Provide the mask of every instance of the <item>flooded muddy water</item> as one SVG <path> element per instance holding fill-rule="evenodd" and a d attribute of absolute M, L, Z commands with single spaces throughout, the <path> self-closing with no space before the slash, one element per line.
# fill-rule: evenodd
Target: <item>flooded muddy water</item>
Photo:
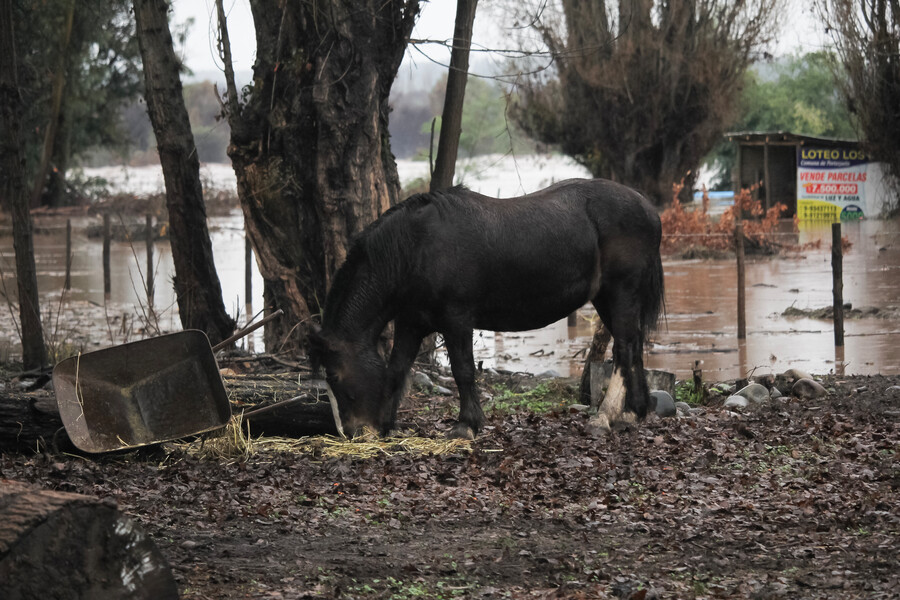
<path fill-rule="evenodd" d="M 811 373 L 900 374 L 900 222 L 872 220 L 843 224 L 842 233 L 853 245 L 843 258 L 843 300 L 856 308 L 878 307 L 878 315 L 844 319 L 845 347 L 835 349 L 833 323 L 829 320 L 781 316 L 790 307 L 809 310 L 832 306 L 831 231 L 830 224 L 802 225 L 800 233 L 784 237 L 786 243 L 803 244 L 823 240 L 820 248 L 778 257 L 748 257 L 746 265 L 746 340 L 737 340 L 737 269 L 735 260 L 664 260 L 666 295 L 666 314 L 646 351 L 645 366 L 675 372 L 680 379 L 689 376 L 697 360 L 707 378 L 717 380 L 741 377 L 754 373 L 780 372 L 792 366 Z M 587 306 L 579 311 L 574 328 L 565 319 L 539 331 L 518 334 L 482 333 L 476 338 L 476 358 L 488 366 L 533 372 L 552 369 L 564 375 L 578 375 L 583 363 L 582 351 L 590 341 L 594 311 Z"/>
<path fill-rule="evenodd" d="M 816 309 L 832 305 L 831 225 L 801 226 L 801 232 L 785 236 L 784 242 L 800 244 L 822 240 L 820 248 L 776 257 L 748 257 L 746 267 L 746 305 L 747 339 L 737 341 L 736 260 L 665 260 L 666 314 L 646 351 L 645 366 L 675 372 L 679 378 L 687 377 L 698 360 L 706 379 L 726 379 L 795 367 L 814 373 L 900 374 L 900 221 L 867 220 L 843 225 L 843 234 L 853 245 L 844 257 L 844 301 L 856 307 L 878 307 L 879 315 L 845 320 L 845 347 L 835 350 L 831 321 L 781 316 L 787 308 Z M 62 297 L 65 268 L 65 217 L 37 216 L 35 246 L 45 334 L 58 342 L 70 338 L 75 345 L 87 350 L 142 337 L 148 320 L 142 273 L 146 268 L 144 243 L 113 242 L 111 250 L 112 290 L 108 304 L 103 301 L 102 242 L 85 234 L 87 227 L 99 225 L 99 217 L 73 217 L 72 290 Z M 597 316 L 589 305 L 578 312 L 573 322 L 565 319 L 539 330 L 520 333 L 476 332 L 475 355 L 483 366 L 536 373 L 552 370 L 564 376 L 579 375 Z M 237 212 L 230 216 L 209 219 L 215 258 L 227 310 L 245 321 L 243 217 Z M 171 283 L 174 274 L 168 242 L 155 243 L 155 320 L 165 332 L 180 329 Z M 0 264 L 4 295 L 15 298 L 15 270 L 10 227 L 0 227 Z M 0 306 L 0 361 L 19 352 L 12 308 Z M 486 179 L 484 193 L 519 193 L 515 186 L 500 179 Z M 262 279 L 253 264 L 253 312 L 262 308 Z M 535 180 L 533 187 L 541 187 L 548 182 Z M 257 334 L 257 349 L 261 348 L 261 334 Z M 74 332 L 90 332 L 76 338 Z"/>

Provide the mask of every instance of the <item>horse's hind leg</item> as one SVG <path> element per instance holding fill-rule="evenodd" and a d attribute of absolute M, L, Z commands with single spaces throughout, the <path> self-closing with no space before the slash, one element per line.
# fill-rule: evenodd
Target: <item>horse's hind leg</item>
<path fill-rule="evenodd" d="M 604 429 L 617 422 L 629 423 L 645 417 L 649 396 L 643 366 L 643 339 L 640 323 L 640 298 L 630 290 L 629 286 L 617 282 L 615 286 L 608 286 L 594 301 L 594 305 L 603 321 L 610 330 L 613 338 L 613 372 L 600 413 L 592 424 Z"/>
<path fill-rule="evenodd" d="M 453 375 L 458 387 L 460 398 L 460 411 L 459 420 L 448 435 L 450 437 L 474 439 L 475 435 L 480 432 L 484 421 L 484 415 L 477 394 L 475 384 L 475 368 L 473 350 L 473 331 L 469 329 L 464 331 L 443 333 L 451 365 Z"/>

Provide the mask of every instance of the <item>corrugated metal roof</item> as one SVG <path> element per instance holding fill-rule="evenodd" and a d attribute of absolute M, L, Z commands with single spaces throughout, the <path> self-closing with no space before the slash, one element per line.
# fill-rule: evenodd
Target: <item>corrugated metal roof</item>
<path fill-rule="evenodd" d="M 730 141 L 747 142 L 756 144 L 771 143 L 777 143 L 801 145 L 808 145 L 817 144 L 824 145 L 855 146 L 859 145 L 859 141 L 855 140 L 837 138 L 812 136 L 783 131 L 759 132 L 754 131 L 750 132 L 729 132 L 724 135 Z"/>

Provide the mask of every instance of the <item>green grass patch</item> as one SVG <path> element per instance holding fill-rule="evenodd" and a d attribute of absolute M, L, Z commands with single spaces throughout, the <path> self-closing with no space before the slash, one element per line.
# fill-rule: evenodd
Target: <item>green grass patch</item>
<path fill-rule="evenodd" d="M 550 381 L 541 383 L 532 389 L 518 392 L 511 390 L 504 384 L 493 385 L 493 397 L 485 406 L 487 410 L 502 414 L 508 414 L 516 412 L 529 412 L 541 414 L 562 410 L 576 402 L 577 396 L 576 391 L 570 386 L 558 381 Z"/>
<path fill-rule="evenodd" d="M 686 380 L 678 383 L 675 388 L 675 400 L 684 402 L 692 406 L 699 406 L 702 404 L 703 394 L 703 390 L 695 387 L 693 380 Z"/>

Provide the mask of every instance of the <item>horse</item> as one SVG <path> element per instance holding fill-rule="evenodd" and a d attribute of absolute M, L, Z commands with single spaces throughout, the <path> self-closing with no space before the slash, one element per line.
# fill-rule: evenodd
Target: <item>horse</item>
<path fill-rule="evenodd" d="M 661 222 L 654 208 L 639 192 L 613 181 L 572 179 L 523 196 L 497 199 L 458 186 L 442 191 L 417 194 L 390 208 L 358 235 L 335 275 L 325 304 L 321 326 L 313 326 L 309 333 L 309 353 L 315 371 L 324 364 L 327 387 L 338 428 L 356 432 L 366 425 L 385 435 L 395 427 L 398 408 L 405 392 L 405 381 L 424 338 L 435 332 L 442 334 L 460 399 L 459 417 L 448 436 L 473 439 L 481 430 L 485 419 L 475 386 L 473 330 L 522 331 L 540 328 L 563 318 L 590 301 L 613 337 L 613 373 L 598 424 L 607 429 L 616 422 L 630 423 L 645 416 L 650 399 L 643 367 L 643 345 L 658 321 L 664 302 L 663 272 L 660 254 Z M 394 324 L 393 347 L 386 365 L 378 350 L 379 338 L 391 320 Z"/>

